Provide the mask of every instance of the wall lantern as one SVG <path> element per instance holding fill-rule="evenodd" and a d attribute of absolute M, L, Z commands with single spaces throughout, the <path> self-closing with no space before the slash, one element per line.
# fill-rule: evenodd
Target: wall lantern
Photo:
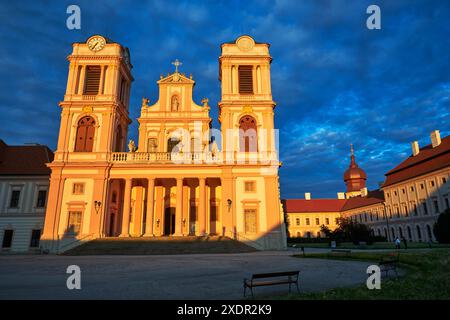
<path fill-rule="evenodd" d="M 232 204 L 232 200 L 231 199 L 227 199 L 228 211 L 230 211 Z"/>
<path fill-rule="evenodd" d="M 97 215 L 101 207 L 102 203 L 99 201 L 94 201 L 94 207 L 96 211 Z"/>

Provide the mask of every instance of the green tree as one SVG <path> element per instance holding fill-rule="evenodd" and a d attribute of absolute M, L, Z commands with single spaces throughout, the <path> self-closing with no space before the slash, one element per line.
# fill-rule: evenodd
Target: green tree
<path fill-rule="evenodd" d="M 439 243 L 450 243 L 450 209 L 445 210 L 447 211 L 442 212 L 439 216 L 437 221 L 434 225 L 433 230 L 435 236 Z"/>

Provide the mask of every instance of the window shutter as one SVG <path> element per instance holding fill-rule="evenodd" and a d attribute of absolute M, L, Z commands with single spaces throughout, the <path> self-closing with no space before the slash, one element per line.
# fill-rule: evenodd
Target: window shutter
<path fill-rule="evenodd" d="M 84 94 L 89 95 L 97 95 L 99 91 L 100 80 L 101 70 L 100 66 L 87 66 L 86 73 L 86 77 Z"/>
<path fill-rule="evenodd" d="M 239 66 L 238 70 L 239 82 L 239 93 L 242 94 L 253 94 L 253 76 L 252 71 L 253 67 L 251 66 Z"/>

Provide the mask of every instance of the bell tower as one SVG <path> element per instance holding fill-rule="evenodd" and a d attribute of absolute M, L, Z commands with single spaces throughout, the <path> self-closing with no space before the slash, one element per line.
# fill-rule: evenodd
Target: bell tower
<path fill-rule="evenodd" d="M 55 162 L 65 162 L 78 157 L 74 154 L 89 153 L 94 153 L 100 156 L 94 160 L 105 161 L 106 157 L 99 154 L 124 150 L 129 122 L 129 105 L 130 89 L 133 78 L 131 74 L 132 66 L 130 62 L 129 50 L 121 45 L 99 35 L 94 35 L 83 43 L 74 43 L 72 52 L 68 59 L 70 63 L 66 91 L 63 101 L 59 104 L 62 110 L 59 136 L 57 148 L 55 155 Z M 70 153 L 76 157 L 69 157 Z"/>
<path fill-rule="evenodd" d="M 270 76 L 270 66 L 272 59 L 269 52 L 269 44 L 256 42 L 250 36 L 244 35 L 233 42 L 221 44 L 222 53 L 219 59 L 220 69 L 219 78 L 221 82 L 222 94 L 221 98 L 219 120 L 221 124 L 223 138 L 222 147 L 227 158 L 236 153 L 257 153 L 261 155 L 266 152 L 272 159 L 275 152 L 274 137 L 274 111 L 275 103 L 272 99 Z"/>

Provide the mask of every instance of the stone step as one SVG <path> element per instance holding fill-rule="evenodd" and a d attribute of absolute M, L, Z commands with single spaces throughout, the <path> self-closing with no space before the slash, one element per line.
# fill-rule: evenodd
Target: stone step
<path fill-rule="evenodd" d="M 258 250 L 243 243 L 227 237 L 219 236 L 208 236 L 202 237 L 191 236 L 187 237 L 137 237 L 123 238 L 115 237 L 96 239 L 88 242 L 65 252 L 64 255 L 157 255 L 180 254 L 225 253 L 253 252 Z"/>

